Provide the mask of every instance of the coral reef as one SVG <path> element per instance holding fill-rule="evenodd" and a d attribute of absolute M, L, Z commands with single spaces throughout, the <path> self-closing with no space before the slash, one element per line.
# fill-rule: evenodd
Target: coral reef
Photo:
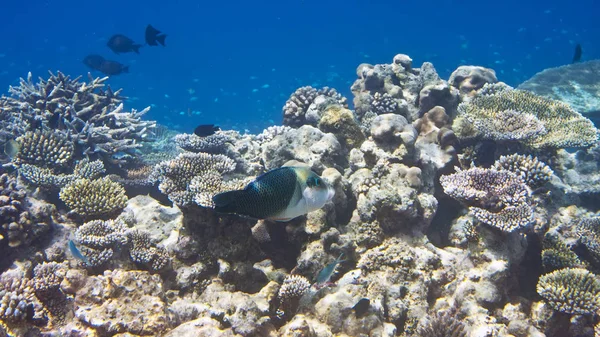
<path fill-rule="evenodd" d="M 480 94 L 468 102 L 464 102 L 459 105 L 459 113 L 453 124 L 454 133 L 461 139 L 470 139 L 474 138 L 488 140 L 517 142 L 534 149 L 578 147 L 585 147 L 593 145 L 598 139 L 597 131 L 590 120 L 585 118 L 566 104 L 558 101 L 550 100 L 526 91 L 506 89 L 499 92 Z"/>
<path fill-rule="evenodd" d="M 75 180 L 63 187 L 60 191 L 60 199 L 74 212 L 79 215 L 86 217 L 94 217 L 110 215 L 124 208 L 127 201 L 124 188 L 119 184 L 110 180 L 108 177 L 93 180 L 84 178 Z"/>
<path fill-rule="evenodd" d="M 585 269 L 575 268 L 564 268 L 541 276 L 537 285 L 537 292 L 548 301 L 553 308 L 558 311 L 571 314 L 593 314 L 597 312 L 600 307 L 600 280 L 592 273 Z"/>
<path fill-rule="evenodd" d="M 306 117 L 305 115 L 317 97 L 322 96 L 330 97 L 336 102 L 344 107 L 347 107 L 346 98 L 342 96 L 333 88 L 325 87 L 321 89 L 317 89 L 310 86 L 306 86 L 297 89 L 286 102 L 283 108 L 283 126 L 299 127 L 305 124 Z"/>
<path fill-rule="evenodd" d="M 600 153 L 594 127 L 567 105 L 517 90 L 497 81 L 494 70 L 472 66 L 459 67 L 446 82 L 427 61 L 418 68 L 407 55 L 397 54 L 390 64 L 360 64 L 353 87 L 354 111 L 335 90 L 304 87 L 297 90 L 283 108 L 285 126 L 273 126 L 256 135 L 225 129 L 207 137 L 172 132 L 162 127 L 142 145 L 134 135 L 137 151 L 114 156 L 86 151 L 78 135 L 96 131 L 73 128 L 71 116 L 79 110 L 84 125 L 108 115 L 122 103 L 118 94 L 101 90 L 104 78 L 85 85 L 59 74 L 37 86 L 24 80 L 13 98 L 0 98 L 4 114 L 0 115 L 1 137 L 20 138 L 24 150 L 0 178 L 0 219 L 10 224 L 1 228 L 0 253 L 10 255 L 0 261 L 0 335 L 31 336 L 415 336 L 501 336 L 528 337 L 591 336 L 598 325 L 597 309 L 600 305 L 598 210 Z M 258 175 L 284 165 L 308 166 L 335 190 L 334 198 L 320 209 L 286 222 L 259 220 L 212 211 L 212 197 L 219 192 L 242 188 Z M 80 90 L 83 102 L 71 95 L 69 90 Z M 38 118 L 25 118 L 35 107 Z M 55 202 L 56 209 L 38 200 Z M 104 125 L 114 130 L 128 126 Z M 588 148 L 570 151 L 571 146 Z"/>
<path fill-rule="evenodd" d="M 600 81 L 598 81 L 600 74 L 600 60 L 592 60 L 590 61 L 570 64 L 558 67 L 545 69 L 519 85 L 518 89 L 530 91 L 538 95 L 552 99 L 561 101 L 568 104 L 577 111 L 583 114 L 587 112 L 600 110 L 600 100 L 597 95 L 600 89 Z"/>
<path fill-rule="evenodd" d="M 11 86 L 9 90 L 11 97 L 2 99 L 2 110 L 7 112 L 7 117 L 2 117 L 3 130 L 13 130 L 4 138 L 14 138 L 41 125 L 44 130 L 51 129 L 64 132 L 71 143 L 76 146 L 74 156 L 81 159 L 84 154 L 96 154 L 108 159 L 112 154 L 137 148 L 141 146 L 140 142 L 148 139 L 156 123 L 152 121 L 145 121 L 140 118 L 150 109 L 127 112 L 123 110 L 123 99 L 120 95 L 120 90 L 113 92 L 109 87 L 105 90 L 105 83 L 108 78 L 89 78 L 89 83 L 80 81 L 80 77 L 72 78 L 59 72 L 55 74 L 51 73 L 47 80 L 41 78 L 35 84 L 30 72 L 25 80 L 21 78 L 19 86 Z"/>

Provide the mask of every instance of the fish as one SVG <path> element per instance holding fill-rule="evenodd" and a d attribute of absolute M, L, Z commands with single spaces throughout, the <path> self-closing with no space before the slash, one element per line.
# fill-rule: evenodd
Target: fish
<path fill-rule="evenodd" d="M 16 140 L 12 139 L 7 141 L 4 145 L 4 152 L 8 157 L 13 158 L 18 154 L 21 148 L 21 145 Z"/>
<path fill-rule="evenodd" d="M 102 63 L 102 64 L 98 70 L 104 74 L 109 75 L 118 75 L 124 73 L 128 73 L 129 71 L 129 66 L 124 65 L 116 61 L 106 60 Z"/>
<path fill-rule="evenodd" d="M 139 48 L 143 45 L 139 44 L 136 44 L 133 40 L 126 36 L 121 34 L 116 34 L 111 37 L 107 43 L 107 46 L 114 52 L 118 54 L 121 53 L 134 52 L 139 54 Z"/>
<path fill-rule="evenodd" d="M 152 46 L 156 46 L 159 44 L 163 46 L 165 46 L 165 39 L 167 35 L 165 34 L 161 34 L 161 32 L 153 27 L 153 26 L 149 24 L 146 28 L 145 33 L 145 40 L 148 45 Z"/>
<path fill-rule="evenodd" d="M 213 124 L 204 124 L 196 127 L 194 131 L 194 134 L 200 137 L 206 137 L 215 134 L 215 132 L 220 131 L 219 127 Z"/>
<path fill-rule="evenodd" d="M 93 54 L 85 57 L 83 63 L 92 69 L 100 72 L 106 75 L 116 75 L 129 72 L 129 66 L 126 66 L 116 61 L 108 60 L 99 55 Z"/>
<path fill-rule="evenodd" d="M 91 265 L 88 258 L 84 255 L 81 252 L 77 247 L 74 241 L 73 240 L 69 240 L 68 244 L 71 254 L 77 259 L 83 262 L 86 266 L 90 266 Z"/>
<path fill-rule="evenodd" d="M 357 318 L 361 318 L 367 312 L 370 307 L 370 300 L 367 298 L 361 298 L 352 308 L 355 312 Z"/>
<path fill-rule="evenodd" d="M 105 60 L 105 58 L 100 55 L 94 54 L 92 54 L 87 56 L 83 59 L 83 63 L 92 69 L 97 70 L 99 70 L 102 64 Z"/>
<path fill-rule="evenodd" d="M 318 175 L 306 167 L 285 166 L 271 170 L 261 175 L 247 185 L 244 189 L 229 191 L 217 194 L 212 198 L 215 205 L 214 210 L 219 213 L 235 214 L 252 218 L 284 222 L 321 208 L 333 198 L 335 192 L 331 186 Z"/>
<path fill-rule="evenodd" d="M 580 44 L 577 44 L 575 48 L 575 52 L 573 58 L 572 63 L 575 63 L 580 62 L 582 55 L 582 48 Z"/>
<path fill-rule="evenodd" d="M 338 264 L 345 261 L 346 260 L 342 260 L 342 258 L 344 254 L 342 253 L 337 259 L 330 263 L 325 266 L 318 274 L 316 280 L 315 285 L 320 286 L 327 284 L 331 278 Z"/>

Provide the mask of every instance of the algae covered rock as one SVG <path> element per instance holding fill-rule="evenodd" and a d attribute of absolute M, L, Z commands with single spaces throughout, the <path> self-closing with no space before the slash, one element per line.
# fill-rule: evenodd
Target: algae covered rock
<path fill-rule="evenodd" d="M 365 138 L 359 126 L 356 121 L 352 112 L 348 109 L 338 105 L 333 105 L 325 109 L 318 124 L 319 129 L 325 132 L 333 133 L 344 146 L 349 149 L 357 147 L 361 145 Z"/>

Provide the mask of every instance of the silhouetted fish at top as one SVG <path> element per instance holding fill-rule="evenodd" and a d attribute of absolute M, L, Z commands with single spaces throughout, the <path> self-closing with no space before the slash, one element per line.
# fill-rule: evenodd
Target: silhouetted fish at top
<path fill-rule="evenodd" d="M 118 75 L 122 73 L 129 73 L 129 66 L 126 66 L 116 61 L 108 60 L 99 55 L 92 54 L 85 57 L 83 63 L 92 69 L 99 71 L 106 75 Z"/>
<path fill-rule="evenodd" d="M 121 53 L 134 52 L 139 54 L 139 48 L 143 45 L 137 44 L 131 39 L 121 34 L 116 34 L 111 37 L 108 42 L 107 46 L 116 53 Z"/>
<path fill-rule="evenodd" d="M 162 46 L 165 46 L 165 39 L 167 35 L 165 34 L 161 34 L 161 32 L 149 24 L 146 29 L 145 34 L 145 40 L 148 45 L 153 46 L 157 46 L 159 42 Z"/>
<path fill-rule="evenodd" d="M 581 60 L 582 52 L 582 48 L 580 44 L 577 44 L 575 48 L 575 51 L 572 63 L 576 63 L 580 61 Z"/>
<path fill-rule="evenodd" d="M 220 127 L 213 125 L 215 124 L 202 124 L 204 125 L 200 125 L 195 128 L 194 133 L 195 134 L 200 137 L 204 137 L 209 136 L 215 134 L 215 132 L 220 131 Z"/>

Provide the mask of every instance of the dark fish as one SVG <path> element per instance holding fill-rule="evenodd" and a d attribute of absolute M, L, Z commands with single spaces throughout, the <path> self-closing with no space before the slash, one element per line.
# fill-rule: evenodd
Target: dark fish
<path fill-rule="evenodd" d="M 352 308 L 355 312 L 357 318 L 360 318 L 365 315 L 370 307 L 370 300 L 367 298 L 361 298 Z"/>
<path fill-rule="evenodd" d="M 105 60 L 104 57 L 100 56 L 101 55 L 91 54 L 93 55 L 89 55 L 84 58 L 83 63 L 92 69 L 97 70 L 99 70 L 102 64 Z"/>
<path fill-rule="evenodd" d="M 167 35 L 165 34 L 161 34 L 161 32 L 150 25 L 148 25 L 145 32 L 145 39 L 147 44 L 151 46 L 157 46 L 159 42 L 162 46 L 165 46 L 165 39 Z"/>
<path fill-rule="evenodd" d="M 90 263 L 87 257 L 83 255 L 79 249 L 77 247 L 73 240 L 69 240 L 68 244 L 71 254 L 77 259 L 83 262 L 86 266 L 90 266 Z"/>
<path fill-rule="evenodd" d="M 8 157 L 13 158 L 19 153 L 21 146 L 16 140 L 12 139 L 7 141 L 4 145 L 4 152 Z"/>
<path fill-rule="evenodd" d="M 574 54 L 572 63 L 576 63 L 580 61 L 581 60 L 582 52 L 582 48 L 580 44 L 577 44 L 575 48 L 575 52 Z"/>
<path fill-rule="evenodd" d="M 48 119 L 48 127 L 52 129 L 57 129 L 59 125 L 60 120 L 60 113 L 56 112 Z"/>
<path fill-rule="evenodd" d="M 323 207 L 325 203 L 333 198 L 334 190 L 323 179 L 306 167 L 282 167 L 267 172 L 257 178 L 242 190 L 237 190 L 221 193 L 214 196 L 215 211 L 222 213 L 232 213 L 258 219 L 265 219 L 279 221 L 287 221 Z"/>
<path fill-rule="evenodd" d="M 129 71 L 129 66 L 126 66 L 116 61 L 106 60 L 105 60 L 97 70 L 107 75 L 118 75 L 124 73 L 128 73 Z"/>
<path fill-rule="evenodd" d="M 116 53 L 121 53 L 134 52 L 139 54 L 139 48 L 143 45 L 137 44 L 131 39 L 121 34 L 116 34 L 109 39 L 107 46 Z"/>
<path fill-rule="evenodd" d="M 200 125 L 195 128 L 194 133 L 196 135 L 200 137 L 204 137 L 209 136 L 215 134 L 215 132 L 220 131 L 220 127 L 213 125 L 215 124 L 203 124 L 205 125 Z"/>

